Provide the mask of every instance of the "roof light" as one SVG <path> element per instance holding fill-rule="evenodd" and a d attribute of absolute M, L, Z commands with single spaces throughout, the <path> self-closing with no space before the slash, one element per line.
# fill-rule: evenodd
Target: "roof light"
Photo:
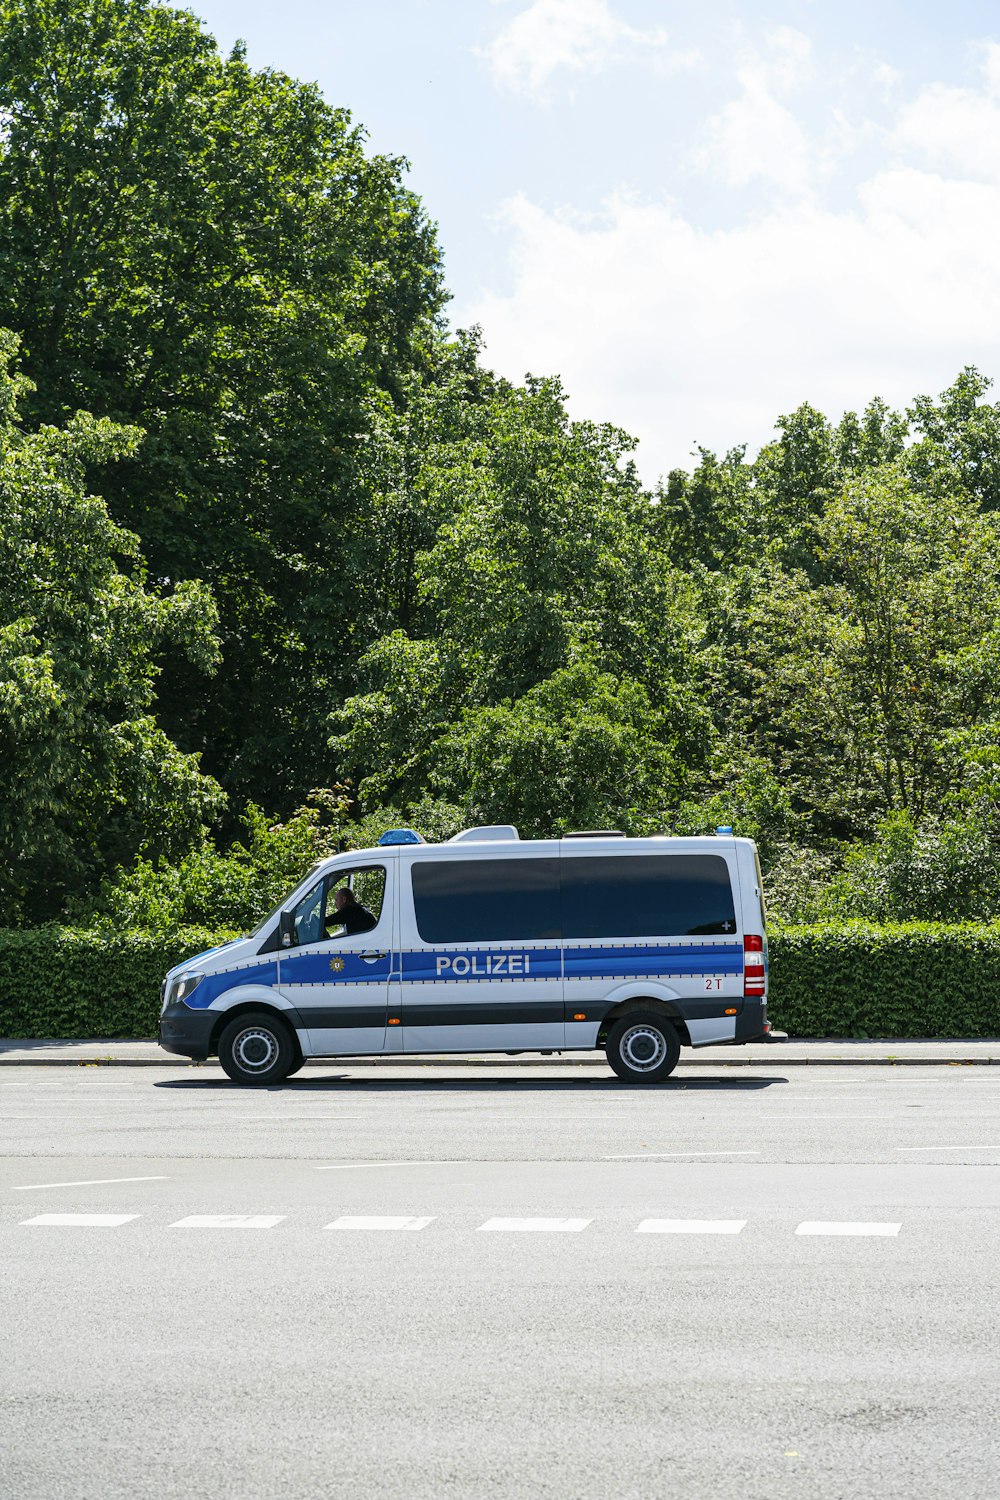
<path fill-rule="evenodd" d="M 733 836 L 733 828 L 729 825 L 723 825 L 716 828 L 716 834 L 719 836 Z"/>
<path fill-rule="evenodd" d="M 425 842 L 422 836 L 413 829 L 402 828 L 388 830 L 379 837 L 378 842 L 380 846 L 412 844 L 421 844 Z"/>

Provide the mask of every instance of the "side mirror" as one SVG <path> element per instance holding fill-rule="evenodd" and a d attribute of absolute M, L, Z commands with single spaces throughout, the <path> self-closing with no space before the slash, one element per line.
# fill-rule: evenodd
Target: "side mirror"
<path fill-rule="evenodd" d="M 295 939 L 294 912 L 290 911 L 281 911 L 279 921 L 280 944 L 284 947 L 290 947 L 294 945 Z"/>

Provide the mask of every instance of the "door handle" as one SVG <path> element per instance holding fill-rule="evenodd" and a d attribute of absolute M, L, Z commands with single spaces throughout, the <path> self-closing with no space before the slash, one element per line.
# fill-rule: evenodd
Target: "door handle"
<path fill-rule="evenodd" d="M 371 950 L 363 952 L 359 955 L 363 960 L 370 963 L 388 957 L 388 951 L 378 951 Z"/>

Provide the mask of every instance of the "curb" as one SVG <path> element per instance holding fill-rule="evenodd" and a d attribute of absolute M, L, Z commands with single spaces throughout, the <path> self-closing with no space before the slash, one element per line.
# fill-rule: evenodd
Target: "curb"
<path fill-rule="evenodd" d="M 1000 1057 L 885 1057 L 869 1058 L 782 1057 L 776 1052 L 775 1058 L 682 1058 L 677 1067 L 749 1068 L 779 1065 L 783 1067 L 928 1067 L 1000 1066 Z M 544 1068 L 609 1068 L 605 1058 L 570 1059 L 566 1058 L 523 1061 L 504 1058 L 454 1058 L 426 1060 L 391 1057 L 317 1059 L 306 1062 L 302 1070 L 337 1066 L 373 1068 L 522 1068 L 526 1066 Z M 97 1057 L 88 1059 L 31 1057 L 13 1058 L 0 1056 L 0 1067 L 74 1067 L 169 1068 L 186 1069 L 218 1066 L 217 1061 L 178 1061 L 138 1058 Z"/>

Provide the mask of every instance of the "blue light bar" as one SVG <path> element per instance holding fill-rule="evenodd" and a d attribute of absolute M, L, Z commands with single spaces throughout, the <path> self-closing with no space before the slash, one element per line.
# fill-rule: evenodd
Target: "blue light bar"
<path fill-rule="evenodd" d="M 716 833 L 719 836 L 733 836 L 733 827 L 728 825 L 717 826 Z"/>
<path fill-rule="evenodd" d="M 379 846 L 411 844 L 420 844 L 425 842 L 422 836 L 414 830 L 407 828 L 389 830 L 383 833 L 378 840 Z"/>

